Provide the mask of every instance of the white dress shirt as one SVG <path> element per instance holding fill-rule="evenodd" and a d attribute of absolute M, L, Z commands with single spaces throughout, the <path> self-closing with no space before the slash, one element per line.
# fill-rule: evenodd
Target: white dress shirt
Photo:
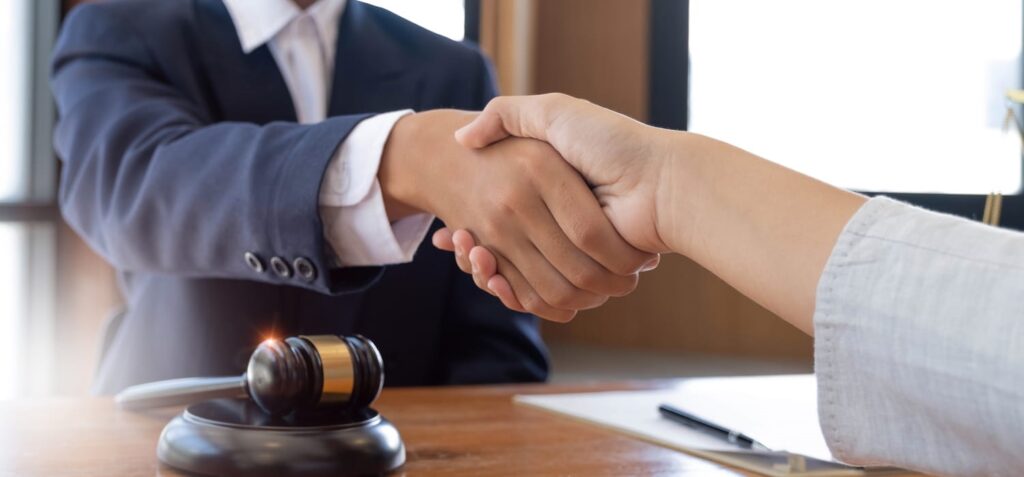
<path fill-rule="evenodd" d="M 410 262 L 434 217 L 421 213 L 393 223 L 388 220 L 377 174 L 384 146 L 392 128 L 399 118 L 412 112 L 406 110 L 378 115 L 365 120 L 355 127 L 329 163 L 321 184 L 310 184 L 310 188 L 320 186 L 319 205 L 326 238 L 341 266 L 368 266 Z M 268 46 L 286 83 L 300 123 L 307 124 L 325 120 L 330 96 L 339 23 L 347 0 L 319 0 L 303 11 L 291 0 L 223 0 L 235 26 L 244 52 L 248 54 L 264 44 Z"/>
<path fill-rule="evenodd" d="M 844 228 L 818 284 L 815 317 L 815 368 L 818 379 L 819 416 L 824 434 L 835 457 L 850 463 L 895 465 L 942 475 L 1024 476 L 1024 307 L 1024 235 L 951 216 L 930 212 L 885 198 L 875 198 L 867 202 Z"/>

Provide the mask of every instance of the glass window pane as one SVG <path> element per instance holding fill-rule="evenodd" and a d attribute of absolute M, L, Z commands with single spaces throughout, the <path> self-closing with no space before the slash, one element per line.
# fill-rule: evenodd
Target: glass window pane
<path fill-rule="evenodd" d="M 2 0 L 0 4 L 0 74 L 0 124 L 0 202 L 13 201 L 24 197 L 28 180 L 27 155 L 27 144 L 29 125 L 28 107 L 29 103 L 28 75 L 29 67 L 28 10 L 30 3 L 26 0 Z"/>
<path fill-rule="evenodd" d="M 19 373 L 19 367 L 26 365 L 19 352 L 24 351 L 21 345 L 24 332 L 22 325 L 28 312 L 26 280 L 27 260 L 27 241 L 28 233 L 26 225 L 0 222 L 0 265 L 0 305 L 0 399 L 7 399 L 19 394 L 17 387 L 24 379 Z"/>
<path fill-rule="evenodd" d="M 389 10 L 429 30 L 457 41 L 461 41 L 464 37 L 464 25 L 465 21 L 464 0 L 362 0 L 366 3 L 372 4 Z"/>
<path fill-rule="evenodd" d="M 963 193 L 1016 192 L 1021 186 L 1021 141 L 1013 131 L 1002 132 L 1006 90 L 1020 87 L 1021 0 L 992 0 L 981 2 L 938 0 L 691 0 L 690 32 L 691 78 L 689 129 L 737 144 L 758 154 L 835 184 L 860 190 Z"/>

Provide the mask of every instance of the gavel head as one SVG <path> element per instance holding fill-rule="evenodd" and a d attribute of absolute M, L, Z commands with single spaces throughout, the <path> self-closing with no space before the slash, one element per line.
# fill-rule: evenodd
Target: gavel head
<path fill-rule="evenodd" d="M 357 410 L 369 406 L 379 395 L 384 377 L 382 359 L 375 345 L 369 340 L 361 336 L 349 337 L 329 335 L 291 337 L 284 340 L 267 340 L 260 344 L 250 358 L 245 376 L 246 391 L 252 400 L 270 414 L 279 415 L 298 410 L 326 409 Z"/>

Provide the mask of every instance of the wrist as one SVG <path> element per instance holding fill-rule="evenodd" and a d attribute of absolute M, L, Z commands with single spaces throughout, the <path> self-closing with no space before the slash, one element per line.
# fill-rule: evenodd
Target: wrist
<path fill-rule="evenodd" d="M 657 147 L 661 154 L 656 154 L 653 168 L 654 180 L 657 185 L 655 190 L 654 205 L 655 230 L 665 249 L 675 253 L 689 256 L 693 249 L 694 238 L 700 227 L 702 206 L 698 203 L 708 195 L 706 188 L 710 185 L 707 176 L 708 169 L 705 161 L 707 145 L 707 137 L 680 131 L 659 130 Z"/>
<path fill-rule="evenodd" d="M 407 115 L 396 123 L 385 146 L 378 175 L 390 219 L 392 204 L 396 214 L 428 213 L 439 216 L 439 209 L 445 206 L 446 187 L 451 181 L 451 176 L 456 170 L 453 160 L 468 151 L 454 140 L 454 132 L 472 120 L 474 114 L 455 110 L 434 110 Z"/>
<path fill-rule="evenodd" d="M 394 125 L 384 147 L 378 172 L 378 177 L 389 220 L 393 222 L 405 217 L 428 211 L 419 193 L 420 186 L 417 181 L 418 175 L 416 169 L 415 146 L 421 125 L 421 113 L 413 113 L 400 118 Z"/>

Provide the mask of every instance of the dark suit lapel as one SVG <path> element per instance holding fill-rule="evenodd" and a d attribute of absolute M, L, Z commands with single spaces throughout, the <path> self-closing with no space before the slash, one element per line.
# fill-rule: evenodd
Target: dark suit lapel
<path fill-rule="evenodd" d="M 407 54 L 383 28 L 368 7 L 355 0 L 349 0 L 340 22 L 330 101 L 328 110 L 330 115 L 353 114 L 371 112 L 383 112 L 408 108 L 415 108 L 419 106 L 418 90 L 419 76 L 408 66 L 413 63 Z"/>
<path fill-rule="evenodd" d="M 244 53 L 231 17 L 221 0 L 194 0 L 199 34 L 198 49 L 207 74 L 217 120 L 243 121 L 263 124 L 273 121 L 296 121 L 295 109 L 285 82 L 268 47 L 264 45 L 248 54 Z"/>

